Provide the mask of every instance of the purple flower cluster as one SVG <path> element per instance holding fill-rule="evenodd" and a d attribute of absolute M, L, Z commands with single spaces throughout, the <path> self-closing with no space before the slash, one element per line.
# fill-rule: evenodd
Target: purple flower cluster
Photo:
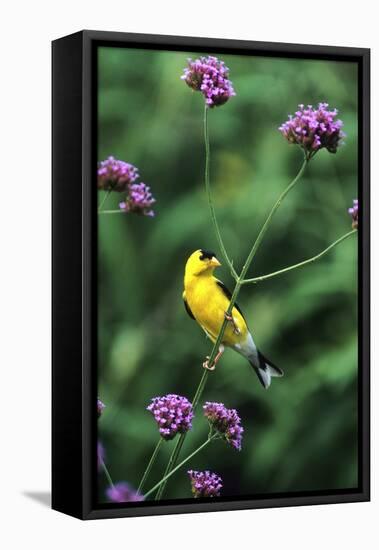
<path fill-rule="evenodd" d="M 351 215 L 352 219 L 352 227 L 353 229 L 357 229 L 358 227 L 358 199 L 354 199 L 353 201 L 353 205 L 352 207 L 348 209 L 348 213 Z"/>
<path fill-rule="evenodd" d="M 332 110 L 328 110 L 328 103 L 319 103 L 318 108 L 314 109 L 311 104 L 306 107 L 300 103 L 299 110 L 293 115 L 289 115 L 289 119 L 280 126 L 279 130 L 289 143 L 300 145 L 304 150 L 307 158 L 310 159 L 320 149 L 325 148 L 331 153 L 335 154 L 345 135 L 341 129 L 343 125 L 342 120 L 334 120 L 338 112 L 336 109 Z"/>
<path fill-rule="evenodd" d="M 160 436 L 166 440 L 170 440 L 174 438 L 177 433 L 184 433 L 192 428 L 193 411 L 192 404 L 184 397 L 173 394 L 167 394 L 166 396 L 153 398 L 151 403 L 147 408 L 153 415 L 158 425 Z"/>
<path fill-rule="evenodd" d="M 98 189 L 108 191 L 126 192 L 126 196 L 125 200 L 119 203 L 119 208 L 123 211 L 127 213 L 131 212 L 151 217 L 155 215 L 151 207 L 156 202 L 148 186 L 144 183 L 134 183 L 139 177 L 138 169 L 134 166 L 111 156 L 99 163 L 98 172 Z"/>
<path fill-rule="evenodd" d="M 97 413 L 98 419 L 102 414 L 102 413 L 106 406 L 105 405 L 100 399 L 97 399 Z"/>
<path fill-rule="evenodd" d="M 134 182 L 139 176 L 138 169 L 134 166 L 121 160 L 117 160 L 113 156 L 109 156 L 106 160 L 100 162 L 98 168 L 97 174 L 98 178 L 97 179 L 98 189 L 102 190 L 123 192 L 127 190 L 128 186 Z"/>
<path fill-rule="evenodd" d="M 222 481 L 221 477 L 216 474 L 209 471 L 196 471 L 190 470 L 187 472 L 191 481 L 192 491 L 194 498 L 209 497 L 216 497 L 220 496 L 220 492 L 222 487 Z"/>
<path fill-rule="evenodd" d="M 126 212 L 133 212 L 144 215 L 152 217 L 155 215 L 153 210 L 150 207 L 156 202 L 150 190 L 150 188 L 143 183 L 136 183 L 129 186 L 129 194 L 124 201 L 119 203 L 120 209 Z"/>
<path fill-rule="evenodd" d="M 106 491 L 106 495 L 108 499 L 112 502 L 118 503 L 127 502 L 138 502 L 144 500 L 144 497 L 132 488 L 127 482 L 122 481 L 117 483 L 112 487 L 108 487 Z"/>
<path fill-rule="evenodd" d="M 200 91 L 203 95 L 207 106 L 211 108 L 222 105 L 227 102 L 229 98 L 236 95 L 232 83 L 229 79 L 229 70 L 225 63 L 212 56 L 202 57 L 196 60 L 188 59 L 188 66 L 184 69 L 184 73 L 181 77 L 187 84 L 191 88 L 196 91 Z"/>
<path fill-rule="evenodd" d="M 242 436 L 243 432 L 244 432 L 239 415 L 235 409 L 227 409 L 224 404 L 213 402 L 206 402 L 203 408 L 205 417 L 207 418 L 212 428 L 218 432 L 232 447 L 238 450 L 241 450 Z"/>

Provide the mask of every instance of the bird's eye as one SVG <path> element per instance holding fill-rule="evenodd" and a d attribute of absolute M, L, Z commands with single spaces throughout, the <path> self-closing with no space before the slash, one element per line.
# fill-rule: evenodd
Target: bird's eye
<path fill-rule="evenodd" d="M 214 257 L 216 256 L 214 252 L 213 251 L 201 250 L 201 254 L 199 258 L 202 261 L 207 259 L 210 260 Z"/>

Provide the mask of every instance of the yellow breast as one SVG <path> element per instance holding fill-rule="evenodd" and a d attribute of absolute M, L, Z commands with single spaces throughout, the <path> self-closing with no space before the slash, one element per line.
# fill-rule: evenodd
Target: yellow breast
<path fill-rule="evenodd" d="M 230 301 L 225 295 L 222 289 L 218 286 L 217 281 L 213 276 L 205 275 L 186 277 L 185 282 L 185 295 L 188 305 L 196 320 L 206 332 L 213 342 L 215 342 L 221 327 L 224 320 L 224 315 L 228 308 Z M 240 332 L 237 335 L 231 323 L 228 323 L 223 338 L 223 344 L 230 347 L 245 340 L 248 332 L 246 324 L 242 316 L 236 308 L 233 308 L 233 318 Z"/>

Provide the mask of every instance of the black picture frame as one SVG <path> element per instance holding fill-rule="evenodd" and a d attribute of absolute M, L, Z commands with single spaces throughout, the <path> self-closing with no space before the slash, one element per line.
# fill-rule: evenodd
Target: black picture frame
<path fill-rule="evenodd" d="M 169 36 L 93 31 L 85 30 L 52 42 L 52 69 L 53 121 L 52 125 L 53 187 L 53 255 L 52 276 L 53 280 L 52 343 L 52 508 L 82 519 L 87 519 L 274 507 L 366 501 L 370 500 L 370 343 L 369 339 L 370 295 L 370 189 L 370 49 Z M 93 405 L 96 394 L 96 242 L 97 236 L 95 179 L 97 162 L 96 153 L 96 48 L 102 45 L 134 48 L 231 53 L 236 54 L 315 59 L 328 59 L 357 62 L 359 69 L 359 203 L 360 207 L 359 232 L 359 361 L 358 401 L 359 415 L 359 485 L 357 489 L 314 493 L 273 494 L 246 499 L 219 499 L 212 501 L 173 501 L 102 505 L 98 505 L 95 498 L 96 414 Z"/>

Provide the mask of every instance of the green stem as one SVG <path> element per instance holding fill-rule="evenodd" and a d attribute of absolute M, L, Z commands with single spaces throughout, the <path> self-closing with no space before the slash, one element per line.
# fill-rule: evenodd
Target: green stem
<path fill-rule="evenodd" d="M 168 474 L 172 471 L 172 469 L 175 465 L 180 452 L 184 442 L 187 433 L 180 434 L 174 447 L 172 451 L 167 465 L 164 474 L 164 479 L 167 479 Z M 166 480 L 161 485 L 155 497 L 155 500 L 159 500 L 162 498 L 166 485 Z"/>
<path fill-rule="evenodd" d="M 357 229 L 353 229 L 353 230 L 349 232 L 342 236 L 330 245 L 320 253 L 306 260 L 282 269 L 271 273 L 266 275 L 260 276 L 253 278 L 244 280 L 242 284 L 248 284 L 252 283 L 255 284 L 293 270 L 307 265 L 314 262 L 319 259 L 327 253 L 333 248 L 352 235 L 357 232 Z"/>
<path fill-rule="evenodd" d="M 274 214 L 284 198 L 299 180 L 303 173 L 308 160 L 304 160 L 300 170 L 297 175 L 287 188 L 283 191 L 273 207 L 256 240 L 249 254 L 240 274 L 237 279 L 235 287 L 230 300 L 229 306 L 226 313 L 230 316 L 247 272 L 266 231 L 271 220 Z M 225 318 L 211 353 L 208 363 L 211 366 L 213 362 L 223 338 L 226 327 L 228 323 L 227 319 Z M 193 401 L 193 407 L 195 408 L 199 401 L 206 382 L 209 371 L 202 374 L 203 375 Z"/>
<path fill-rule="evenodd" d="M 142 490 L 145 483 L 149 475 L 153 465 L 154 464 L 161 446 L 163 441 L 163 437 L 160 437 L 150 459 L 139 485 L 138 488 L 137 492 L 142 495 Z"/>
<path fill-rule="evenodd" d="M 257 237 L 250 252 L 240 275 L 240 279 L 244 279 L 248 269 L 258 249 L 269 226 L 274 215 L 281 204 L 283 200 L 286 196 L 301 178 L 307 165 L 309 161 L 307 158 L 305 158 L 299 171 L 295 177 L 291 182 L 281 194 L 273 206 Z"/>
<path fill-rule="evenodd" d="M 170 457 L 165 473 L 165 477 L 167 477 L 173 467 L 174 467 L 184 442 L 187 433 L 183 433 L 179 437 Z M 204 369 L 204 371 L 192 402 L 194 412 L 197 407 L 203 392 L 209 375 L 211 371 Z M 228 321 L 225 319 L 221 327 L 220 331 L 209 358 L 208 364 L 212 365 L 222 340 Z M 231 314 L 234 304 L 236 300 L 242 283 L 239 278 L 236 284 L 228 307 L 227 314 Z M 156 500 L 160 500 L 162 496 L 167 482 L 164 482 L 156 496 Z"/>
<path fill-rule="evenodd" d="M 288 186 L 281 194 L 279 198 L 274 205 L 255 242 L 244 265 L 240 275 L 237 277 L 235 287 L 231 297 L 227 311 L 227 315 L 231 314 L 248 269 L 262 239 L 274 214 L 284 198 L 299 180 L 303 173 L 308 161 L 305 159 L 297 175 Z M 166 478 L 174 466 L 177 460 L 185 439 L 186 433 L 180 435 L 172 452 L 165 473 Z M 226 317 L 220 329 L 218 336 L 215 342 L 208 360 L 208 364 L 212 365 L 221 343 L 228 323 Z M 202 395 L 209 375 L 211 371 L 205 369 L 192 402 L 193 410 L 197 407 Z M 164 482 L 156 496 L 156 500 L 161 500 L 165 489 L 166 482 Z M 211 199 L 210 194 L 208 194 L 208 200 Z M 212 211 L 212 204 L 210 201 L 211 213 Z"/>
<path fill-rule="evenodd" d="M 167 482 L 168 479 L 179 469 L 199 452 L 204 448 L 213 440 L 219 435 L 217 433 L 207 439 L 204 443 L 188 456 L 179 464 L 168 473 L 164 475 L 164 477 L 151 489 L 144 495 L 145 499 L 151 494 Z"/>
<path fill-rule="evenodd" d="M 108 482 L 112 489 L 114 489 L 114 485 L 112 479 L 108 470 L 103 460 L 101 459 L 100 458 L 100 463 L 104 472 Z"/>
<path fill-rule="evenodd" d="M 210 174 L 210 149 L 208 125 L 208 108 L 205 104 L 204 111 L 204 131 L 205 153 L 205 184 L 210 211 L 211 218 L 222 255 L 231 272 L 234 279 L 239 278 L 228 255 L 222 239 L 219 227 L 217 220 L 214 206 L 211 192 L 210 179 L 209 172 Z"/>
<path fill-rule="evenodd" d="M 126 213 L 122 210 L 120 209 L 118 210 L 108 210 L 98 211 L 98 214 L 113 214 Z"/>
<path fill-rule="evenodd" d="M 111 192 L 111 190 L 107 190 L 103 199 L 100 204 L 98 208 L 98 213 L 100 213 L 102 208 L 104 205 L 108 197 Z"/>
<path fill-rule="evenodd" d="M 174 447 L 172 451 L 165 471 L 163 476 L 167 477 L 170 472 L 175 465 L 185 440 L 187 433 L 185 432 L 180 434 Z M 204 388 L 206 381 L 210 371 L 205 369 L 195 395 L 194 399 L 192 401 L 193 412 L 197 405 Z M 156 495 L 155 500 L 159 500 L 162 498 L 166 485 L 165 481 L 161 486 L 159 490 Z"/>

